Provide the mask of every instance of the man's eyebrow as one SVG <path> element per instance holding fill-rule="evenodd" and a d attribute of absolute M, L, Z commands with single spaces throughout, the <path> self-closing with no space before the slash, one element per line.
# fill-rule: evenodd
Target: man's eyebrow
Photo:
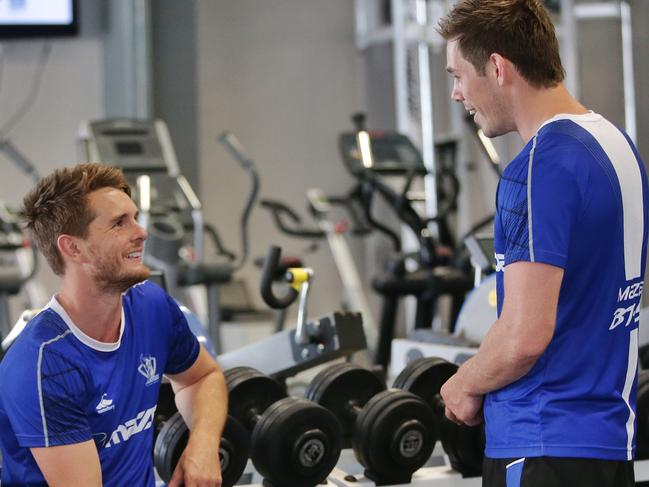
<path fill-rule="evenodd" d="M 129 215 L 125 212 L 116 216 L 111 219 L 111 224 L 113 224 L 118 222 Z"/>

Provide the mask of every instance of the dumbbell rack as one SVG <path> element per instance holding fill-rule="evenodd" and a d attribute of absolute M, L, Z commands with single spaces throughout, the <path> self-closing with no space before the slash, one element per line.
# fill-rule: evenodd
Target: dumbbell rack
<path fill-rule="evenodd" d="M 414 473 L 411 483 L 398 485 L 392 487 L 480 487 L 482 481 L 481 477 L 464 478 L 458 473 L 446 466 L 436 466 L 423 468 Z M 331 473 L 328 479 L 328 485 L 342 487 L 374 487 L 376 484 L 360 475 L 352 475 L 336 467 Z M 649 481 L 649 460 L 635 461 L 634 466 L 636 482 L 640 482 Z"/>
<path fill-rule="evenodd" d="M 459 474 L 446 465 L 423 467 L 415 473 L 410 483 L 397 485 L 391 487 L 480 487 L 482 481 L 481 477 L 464 478 Z M 344 451 L 338 466 L 330 474 L 325 485 L 332 487 L 375 487 L 374 482 L 365 478 L 360 472 L 363 468 L 350 468 L 348 460 L 352 454 L 348 451 Z M 649 481 L 649 460 L 639 460 L 634 463 L 636 482 Z M 237 487 L 262 487 L 262 484 L 248 484 Z"/>

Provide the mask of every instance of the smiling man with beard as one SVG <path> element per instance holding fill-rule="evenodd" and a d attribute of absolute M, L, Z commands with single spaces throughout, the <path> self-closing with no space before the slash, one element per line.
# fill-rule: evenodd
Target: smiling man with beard
<path fill-rule="evenodd" d="M 47 306 L 29 323 L 0 364 L 0 439 L 3 460 L 2 486 L 26 485 L 75 486 L 155 486 L 152 461 L 152 426 L 162 375 L 168 375 L 176 394 L 176 403 L 191 431 L 189 442 L 169 486 L 220 486 L 219 442 L 227 411 L 227 394 L 221 370 L 190 332 L 186 320 L 175 302 L 161 289 L 145 280 L 150 272 L 141 259 L 147 232 L 137 224 L 137 211 L 122 171 L 100 164 L 85 164 L 57 170 L 43 180 L 25 197 L 23 214 L 35 243 L 61 281 L 59 291 Z"/>

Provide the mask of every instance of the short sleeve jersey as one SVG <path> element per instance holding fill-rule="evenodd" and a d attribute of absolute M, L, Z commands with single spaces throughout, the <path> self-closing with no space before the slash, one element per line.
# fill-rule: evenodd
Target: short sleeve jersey
<path fill-rule="evenodd" d="M 495 222 L 495 246 L 497 269 L 498 313 L 505 298 L 503 284 L 508 265 L 518 261 L 536 262 L 563 268 L 564 274 L 559 296 L 555 330 L 549 346 L 525 376 L 504 388 L 487 395 L 484 407 L 487 431 L 487 456 L 493 458 L 532 456 L 580 457 L 630 461 L 635 449 L 635 399 L 637 380 L 638 325 L 647 249 L 648 193 L 645 168 L 634 146 L 625 134 L 599 115 L 591 112 L 583 115 L 560 115 L 545 123 L 503 173 L 497 192 L 497 214 Z"/>
<path fill-rule="evenodd" d="M 28 448 L 71 444 L 93 440 L 98 450 L 104 486 L 155 486 L 152 459 L 152 427 L 162 375 L 182 372 L 193 364 L 199 354 L 199 345 L 177 304 L 160 288 L 148 281 L 129 289 L 123 296 L 123 310 L 119 341 L 111 344 L 95 341 L 80 331 L 54 297 L 48 306 L 30 321 L 0 364 L 0 439 L 3 461 L 1 483 L 3 487 L 18 485 L 47 485 Z"/>

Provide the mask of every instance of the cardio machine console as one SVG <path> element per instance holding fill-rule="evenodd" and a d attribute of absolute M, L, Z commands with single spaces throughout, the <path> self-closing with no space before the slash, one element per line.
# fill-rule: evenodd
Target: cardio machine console
<path fill-rule="evenodd" d="M 371 131 L 365 133 L 369 135 L 369 143 L 372 164 L 370 168 L 364 165 L 359 147 L 357 133 L 342 133 L 339 138 L 339 147 L 343 161 L 348 170 L 355 176 L 360 176 L 367 171 L 387 176 L 394 175 L 403 175 L 413 172 L 418 175 L 425 175 L 427 171 L 421 153 L 407 136 L 394 132 L 387 132 Z"/>
<path fill-rule="evenodd" d="M 98 162 L 121 168 L 125 173 L 167 173 L 175 176 L 178 172 L 178 166 L 175 154 L 166 125 L 158 120 L 120 119 L 109 119 L 97 121 L 87 122 L 82 125 L 80 132 L 80 138 L 84 145 L 86 160 Z"/>
<path fill-rule="evenodd" d="M 494 240 L 493 234 L 471 234 L 465 238 L 464 243 L 471 256 L 472 263 L 480 269 L 484 274 L 489 274 L 496 270 L 495 263 Z"/>

